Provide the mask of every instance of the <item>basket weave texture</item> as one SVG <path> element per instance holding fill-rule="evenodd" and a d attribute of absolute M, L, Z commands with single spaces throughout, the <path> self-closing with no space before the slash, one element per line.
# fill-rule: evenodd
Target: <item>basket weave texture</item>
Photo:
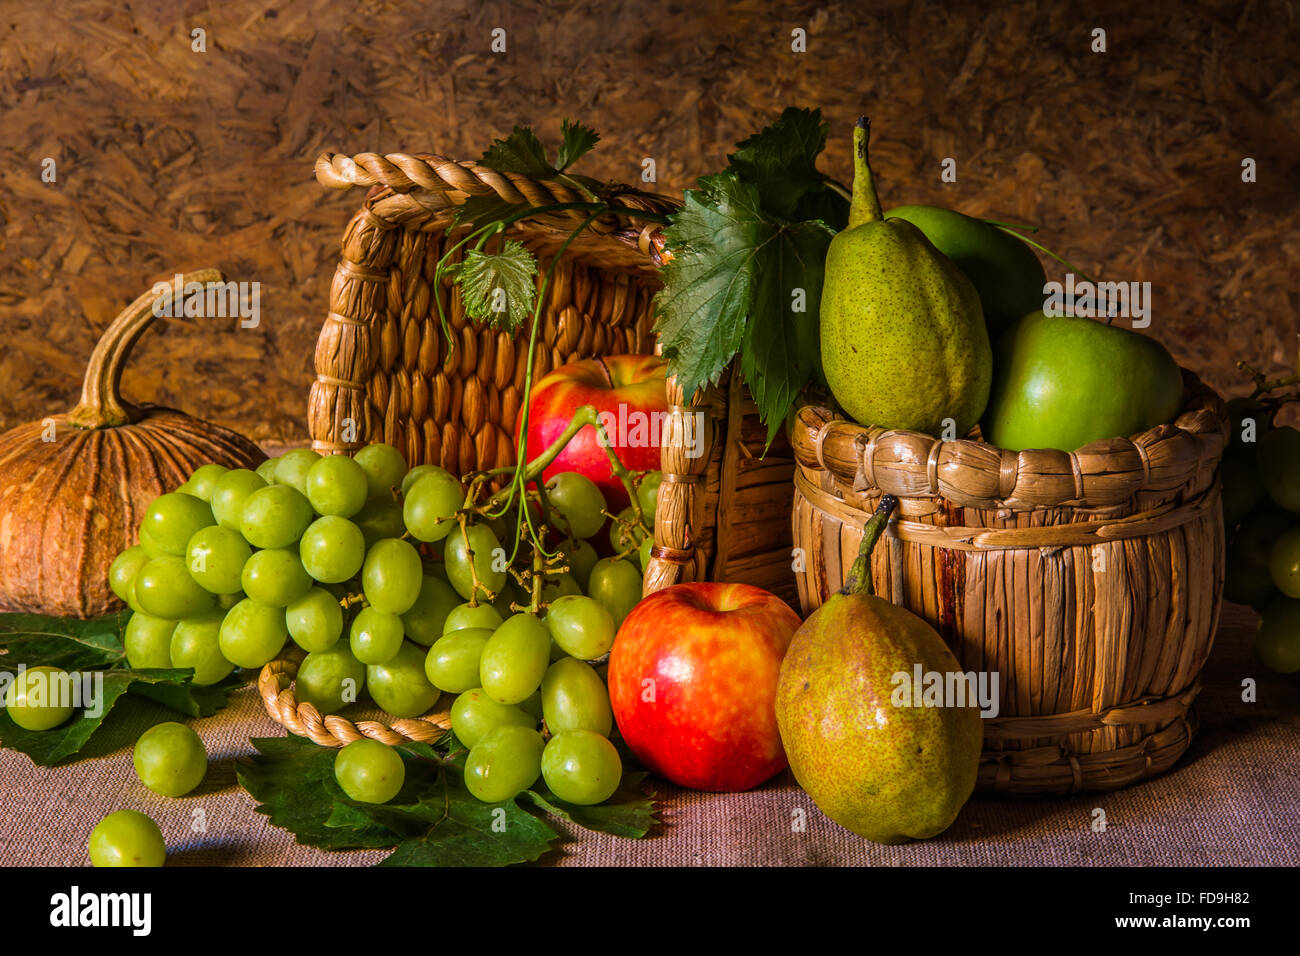
<path fill-rule="evenodd" d="M 1010 452 L 976 440 L 941 441 L 919 433 L 868 428 L 840 420 L 825 408 L 801 408 L 792 435 L 797 461 L 793 525 L 795 544 L 807 554 L 797 584 L 807 614 L 840 588 L 858 550 L 863 526 L 884 492 L 898 496 L 900 509 L 870 563 L 875 592 L 913 611 L 937 628 L 965 670 L 999 674 L 999 716 L 987 719 L 978 787 L 987 792 L 1037 794 L 1116 789 L 1169 768 L 1191 741 L 1199 673 L 1210 651 L 1222 598 L 1225 545 L 1216 472 L 1229 428 L 1222 400 L 1186 370 L 1184 410 L 1177 420 L 1132 437 L 1095 442 L 1072 453 L 1048 450 Z"/>
<path fill-rule="evenodd" d="M 512 333 L 466 317 L 457 286 L 432 282 L 456 209 L 474 195 L 536 206 L 585 200 L 569 186 L 428 154 L 324 154 L 316 162 L 317 181 L 332 189 L 367 188 L 366 199 L 344 230 L 340 261 L 331 283 L 328 314 L 318 339 L 308 419 L 312 447 L 323 454 L 347 454 L 378 440 L 397 446 L 411 464 L 438 464 L 459 475 L 513 463 L 515 422 L 525 399 L 529 328 Z M 794 470 L 793 455 L 783 438 L 763 457 L 766 434 L 739 376 L 724 375 L 720 384 L 686 398 L 671 379 L 667 387 L 670 407 L 689 416 L 694 430 L 669 429 L 661 454 L 663 476 L 656 511 L 654 552 L 643 584 L 646 594 L 682 580 L 744 581 L 768 588 L 794 602 L 796 593 L 790 562 L 789 484 Z M 667 256 L 660 225 L 627 214 L 602 216 L 566 248 L 543 297 L 532 381 L 566 363 L 613 353 L 655 353 L 653 297 L 661 286 L 657 271 Z M 320 742 L 345 743 L 360 733 L 386 740 L 389 732 L 420 740 L 439 728 L 398 721 L 354 725 L 341 717 L 322 718 L 310 705 L 298 705 L 289 688 L 294 665 L 291 661 L 268 664 L 261 681 L 268 712 L 277 721 Z M 558 249 L 585 214 L 565 210 L 519 221 L 506 232 L 539 258 L 538 288 Z M 600 194 L 624 207 L 663 215 L 679 207 L 674 199 L 612 184 Z M 454 350 L 444 341 L 437 301 L 448 317 Z"/>

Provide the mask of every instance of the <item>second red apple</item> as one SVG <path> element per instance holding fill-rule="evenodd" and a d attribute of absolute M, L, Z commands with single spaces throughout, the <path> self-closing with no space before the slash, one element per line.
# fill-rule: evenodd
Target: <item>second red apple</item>
<path fill-rule="evenodd" d="M 668 410 L 666 391 L 666 361 L 652 355 L 618 355 L 580 361 L 556 368 L 534 385 L 531 394 L 526 450 L 527 460 L 535 458 L 559 437 L 579 407 L 589 404 L 605 415 L 611 444 L 623 465 L 636 472 L 660 469 L 660 440 Z M 611 512 L 616 513 L 631 503 L 620 481 L 611 472 L 609 460 L 594 428 L 583 428 L 544 472 L 544 480 L 559 472 L 574 471 L 589 477 L 601 489 Z M 523 413 L 515 427 L 518 435 Z"/>

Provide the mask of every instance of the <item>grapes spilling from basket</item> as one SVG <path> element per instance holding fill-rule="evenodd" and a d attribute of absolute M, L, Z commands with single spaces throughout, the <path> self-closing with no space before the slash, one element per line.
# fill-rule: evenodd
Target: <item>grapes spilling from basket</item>
<path fill-rule="evenodd" d="M 603 667 L 619 624 L 641 597 L 642 567 L 648 560 L 660 473 L 628 474 L 632 505 L 613 516 L 595 482 L 576 471 L 494 491 L 492 483 L 514 469 L 475 473 L 464 481 L 436 465 L 409 467 L 398 449 L 373 443 L 349 458 L 295 449 L 252 470 L 203 465 L 184 484 L 150 503 L 139 528 L 140 543 L 120 553 L 110 568 L 110 586 L 132 609 L 125 631 L 125 651 L 132 668 L 193 668 L 195 684 L 214 684 L 238 668 L 261 668 L 295 644 L 305 653 L 294 680 L 297 700 L 330 715 L 365 696 L 393 718 L 416 718 L 431 711 L 442 694 L 452 695 L 451 730 L 468 751 L 464 773 L 469 792 L 489 803 L 509 799 L 541 778 L 559 799 L 576 804 L 602 803 L 617 789 L 622 773 Z M 341 750 L 336 774 L 340 786 L 357 801 L 385 802 L 400 789 L 401 761 L 384 744 Z"/>

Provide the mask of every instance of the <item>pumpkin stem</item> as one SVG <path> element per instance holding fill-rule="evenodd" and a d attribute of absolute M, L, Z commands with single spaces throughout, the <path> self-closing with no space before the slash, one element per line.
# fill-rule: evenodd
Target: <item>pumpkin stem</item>
<path fill-rule="evenodd" d="M 68 424 L 87 429 L 122 426 L 139 419 L 139 411 L 137 407 L 123 400 L 120 391 L 121 378 L 129 353 L 139 338 L 158 316 L 154 309 L 157 303 L 159 314 L 173 298 L 174 286 L 169 282 L 166 291 L 159 293 L 153 289 L 143 294 L 118 314 L 100 338 L 88 362 L 80 402 L 67 414 Z M 217 269 L 209 268 L 182 275 L 182 290 L 192 283 L 224 282 L 224 275 Z"/>

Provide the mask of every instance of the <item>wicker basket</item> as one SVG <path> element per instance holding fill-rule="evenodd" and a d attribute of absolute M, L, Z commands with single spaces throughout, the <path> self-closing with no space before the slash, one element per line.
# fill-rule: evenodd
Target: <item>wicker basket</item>
<path fill-rule="evenodd" d="M 863 524 L 885 491 L 899 497 L 899 514 L 873 555 L 871 571 L 876 592 L 922 616 L 938 630 L 966 670 L 1000 674 L 1000 716 L 987 719 L 978 786 L 984 791 L 1027 795 L 1115 789 L 1168 769 L 1187 747 L 1194 732 L 1198 676 L 1213 642 L 1222 595 L 1224 543 L 1216 469 L 1229 432 L 1222 400 L 1185 371 L 1185 405 L 1177 421 L 1129 438 L 1095 442 L 1071 454 L 1055 451 L 1008 452 L 976 440 L 941 441 L 916 432 L 885 431 L 836 420 L 826 408 L 804 408 L 798 414 L 792 439 L 799 466 L 795 478 L 794 539 L 808 553 L 798 586 L 805 614 L 838 589 L 858 549 Z"/>
<path fill-rule="evenodd" d="M 527 327 L 516 337 L 465 317 L 458 288 L 430 286 L 455 209 L 471 196 L 493 196 L 537 206 L 583 199 L 567 186 L 423 153 L 349 156 L 325 154 L 316 161 L 317 181 L 330 188 L 368 187 L 365 203 L 344 229 L 341 259 L 332 281 L 328 314 L 319 338 L 308 416 L 312 447 L 323 454 L 348 453 L 376 440 L 402 449 L 411 465 L 433 462 L 459 474 L 510 464 L 514 456 L 513 427 L 525 395 Z M 794 456 L 783 439 L 763 458 L 766 433 L 738 376 L 725 376 L 721 384 L 686 399 L 671 381 L 668 401 L 683 412 L 699 413 L 702 443 L 678 440 L 661 451 L 664 477 L 657 506 L 654 551 L 645 580 L 646 594 L 683 579 L 749 582 L 797 599 L 790 557 L 789 492 Z M 665 257 L 660 226 L 631 217 L 609 216 L 598 221 L 567 248 L 544 297 L 533 381 L 562 364 L 598 355 L 655 352 L 652 299 L 660 285 L 656 270 Z M 267 665 L 260 683 L 269 714 L 320 743 L 344 743 L 358 734 L 343 718 L 321 718 L 309 704 L 299 707 L 290 690 L 294 662 Z M 541 276 L 580 215 L 567 212 L 522 221 L 508 232 L 538 255 Z M 661 214 L 677 208 L 675 200 L 611 185 L 606 194 L 623 206 Z M 445 346 L 434 295 L 442 300 L 457 348 Z M 428 728 L 402 721 L 404 735 L 430 734 L 444 721 L 436 714 Z M 361 731 L 377 736 L 380 724 Z"/>

